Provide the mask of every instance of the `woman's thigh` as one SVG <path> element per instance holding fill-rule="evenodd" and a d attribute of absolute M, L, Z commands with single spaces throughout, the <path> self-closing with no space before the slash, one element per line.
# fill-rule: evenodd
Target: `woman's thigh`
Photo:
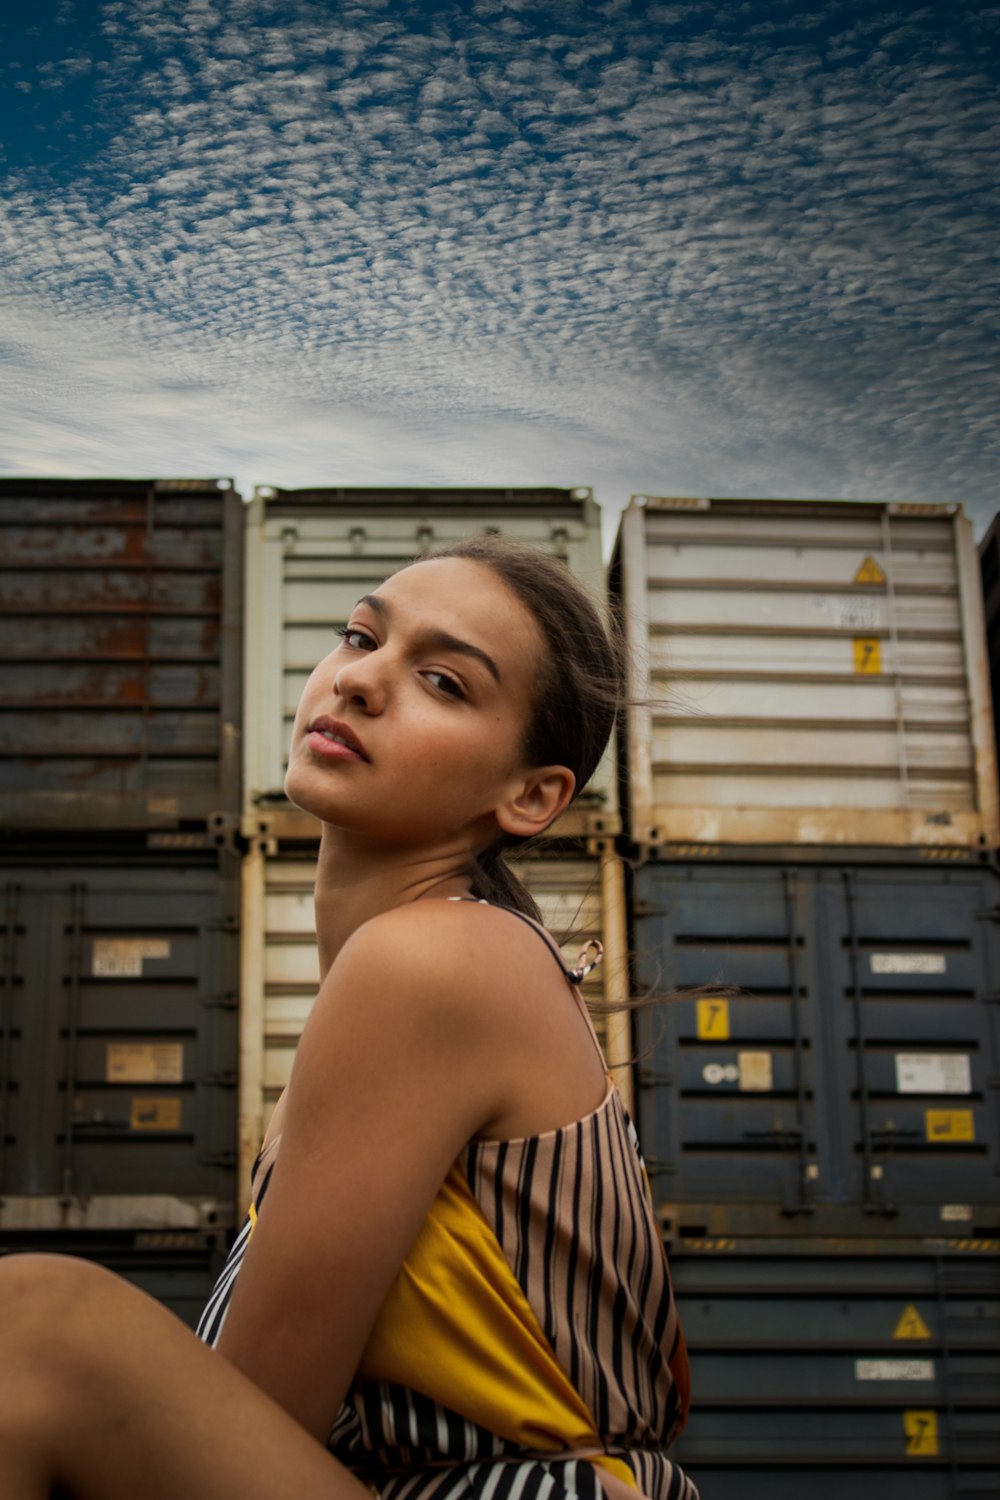
<path fill-rule="evenodd" d="M 0 1491 L 7 1500 L 33 1500 L 57 1487 L 79 1500 L 176 1500 L 182 1496 L 206 1500 L 275 1500 L 370 1500 L 370 1493 L 289 1415 L 153 1299 L 101 1268 L 67 1256 L 23 1255 L 0 1258 Z"/>

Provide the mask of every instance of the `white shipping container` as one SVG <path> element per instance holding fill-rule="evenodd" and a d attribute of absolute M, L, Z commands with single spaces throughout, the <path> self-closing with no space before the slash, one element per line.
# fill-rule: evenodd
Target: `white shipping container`
<path fill-rule="evenodd" d="M 602 602 L 606 597 L 599 510 L 589 489 L 565 490 L 278 490 L 259 488 L 246 510 L 245 745 L 245 806 L 249 829 L 262 809 L 279 816 L 284 837 L 309 837 L 316 829 L 285 802 L 283 786 L 292 721 L 303 686 L 314 666 L 335 646 L 335 628 L 345 624 L 357 599 L 415 558 L 482 530 L 512 536 L 561 557 Z M 561 837 L 611 835 L 620 831 L 614 756 L 609 749 L 590 784 L 549 834 Z"/>
<path fill-rule="evenodd" d="M 252 1167 L 277 1100 L 289 1079 L 296 1046 L 318 990 L 319 976 L 314 919 L 315 846 L 284 846 L 258 837 L 243 862 L 239 1163 L 238 1192 L 246 1192 Z M 592 855 L 557 855 L 521 861 L 519 870 L 540 908 L 548 930 L 561 942 L 569 965 L 589 938 L 598 937 L 605 947 L 604 960 L 582 986 L 586 1000 L 600 1005 L 620 1002 L 629 996 L 623 865 L 608 845 Z M 630 1019 L 628 1011 L 594 1019 L 626 1105 L 632 1107 Z"/>
<path fill-rule="evenodd" d="M 632 670 L 627 732 L 630 832 L 647 852 L 671 844 L 995 847 L 1000 841 L 992 711 L 977 560 L 970 525 L 959 506 L 641 497 L 634 497 L 623 515 L 612 566 L 613 588 L 623 599 Z"/>

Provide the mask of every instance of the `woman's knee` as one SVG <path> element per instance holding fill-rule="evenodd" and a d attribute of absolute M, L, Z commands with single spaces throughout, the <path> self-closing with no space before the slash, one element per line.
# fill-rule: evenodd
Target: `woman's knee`
<path fill-rule="evenodd" d="M 26 1361 L 35 1364 L 56 1359 L 63 1367 L 72 1356 L 76 1334 L 100 1325 L 115 1299 L 120 1280 L 104 1268 L 74 1256 L 26 1253 L 0 1257 L 0 1339 L 7 1357 L 17 1356 L 23 1369 Z"/>

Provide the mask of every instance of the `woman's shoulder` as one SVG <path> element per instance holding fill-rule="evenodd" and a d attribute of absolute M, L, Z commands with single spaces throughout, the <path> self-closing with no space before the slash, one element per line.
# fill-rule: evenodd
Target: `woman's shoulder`
<path fill-rule="evenodd" d="M 498 958 L 503 952 L 538 954 L 544 959 L 543 946 L 560 965 L 561 958 L 555 941 L 543 926 L 513 909 L 470 897 L 420 900 L 396 907 L 369 918 L 350 938 L 351 949 L 381 952 L 386 941 L 392 943 L 396 952 L 406 953 L 414 959 L 423 954 L 439 961 L 467 959 L 485 951 Z"/>
<path fill-rule="evenodd" d="M 374 916 L 357 929 L 342 951 L 338 966 L 369 969 L 394 986 L 426 993 L 438 1003 L 447 1003 L 450 997 L 467 1008 L 473 994 L 488 1004 L 491 996 L 503 996 L 506 1007 L 520 985 L 567 987 L 566 970 L 555 940 L 539 925 L 511 909 L 473 900 L 444 898 L 415 901 Z"/>

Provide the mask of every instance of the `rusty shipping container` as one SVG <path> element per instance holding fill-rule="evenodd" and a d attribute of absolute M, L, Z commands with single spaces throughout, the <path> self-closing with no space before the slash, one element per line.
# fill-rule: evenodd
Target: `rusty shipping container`
<path fill-rule="evenodd" d="M 265 832 L 253 839 L 242 867 L 242 966 L 240 1028 L 240 1191 L 247 1192 L 250 1172 L 274 1106 L 289 1079 L 294 1052 L 317 991 L 319 979 L 313 900 L 317 844 L 284 843 Z M 584 996 L 601 1007 L 628 998 L 624 871 L 609 842 L 589 851 L 552 845 L 549 852 L 519 862 L 517 870 L 537 901 L 549 930 L 562 944 L 571 963 L 588 937 L 599 937 L 605 948 L 605 960 L 584 985 Z M 631 1044 L 628 1012 L 594 1018 L 626 1103 L 631 1107 Z"/>
<path fill-rule="evenodd" d="M 590 489 L 337 489 L 287 490 L 259 487 L 246 513 L 247 616 L 245 674 L 247 700 L 245 754 L 246 813 L 250 829 L 258 812 L 267 812 L 271 827 L 286 837 L 315 837 L 316 822 L 290 807 L 282 790 L 291 728 L 300 693 L 313 667 L 333 648 L 335 628 L 345 624 L 357 599 L 407 563 L 471 534 L 484 531 L 509 535 L 561 557 L 601 602 L 606 598 L 599 511 Z M 609 751 L 588 787 L 552 832 L 553 837 L 609 836 L 620 831 L 614 755 Z"/>
<path fill-rule="evenodd" d="M 632 838 L 648 854 L 691 846 L 983 849 L 1000 844 L 995 750 L 979 579 L 971 529 L 959 506 L 635 497 L 623 515 L 611 572 L 611 588 L 622 598 L 634 669 L 627 732 L 628 820 Z"/>
<path fill-rule="evenodd" d="M 105 830 L 170 828 L 193 822 L 237 825 L 241 808 L 242 502 L 228 480 L 109 480 L 2 479 L 0 491 L 0 821 L 5 827 L 44 832 L 78 828 Z"/>

